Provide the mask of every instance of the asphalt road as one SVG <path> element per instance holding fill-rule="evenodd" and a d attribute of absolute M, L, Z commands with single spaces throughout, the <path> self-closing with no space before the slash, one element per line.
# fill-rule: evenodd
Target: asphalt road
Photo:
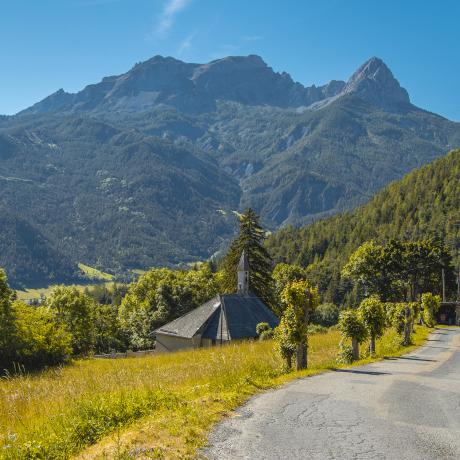
<path fill-rule="evenodd" d="M 209 447 L 204 453 L 208 459 L 387 459 L 395 460 L 460 459 L 460 328 L 436 329 L 425 346 L 403 357 L 387 359 L 373 364 L 330 372 L 318 376 L 297 380 L 276 390 L 256 396 L 236 412 L 236 416 L 228 418 L 216 428 L 209 438 Z"/>

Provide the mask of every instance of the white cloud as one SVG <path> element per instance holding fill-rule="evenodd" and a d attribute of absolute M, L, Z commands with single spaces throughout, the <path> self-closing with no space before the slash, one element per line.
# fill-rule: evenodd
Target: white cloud
<path fill-rule="evenodd" d="M 197 31 L 194 31 L 186 37 L 184 39 L 180 44 L 176 54 L 180 57 L 181 57 L 185 54 L 184 53 L 191 49 L 193 40 L 197 34 Z"/>
<path fill-rule="evenodd" d="M 183 10 L 189 4 L 191 0 L 167 0 L 167 1 L 162 11 L 156 28 L 156 32 L 158 36 L 162 37 L 166 36 L 166 35 L 173 25 L 174 23 L 175 16 Z"/>

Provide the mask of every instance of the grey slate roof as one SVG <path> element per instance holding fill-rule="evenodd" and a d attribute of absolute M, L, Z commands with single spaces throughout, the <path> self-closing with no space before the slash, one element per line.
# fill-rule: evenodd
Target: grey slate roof
<path fill-rule="evenodd" d="M 275 314 L 263 303 L 261 299 L 252 294 L 247 295 L 232 294 L 215 297 L 201 306 L 177 319 L 157 329 L 154 333 L 190 338 L 200 333 L 202 337 L 220 341 L 224 341 L 256 337 L 256 326 L 261 322 L 266 322 L 273 328 L 277 326 L 279 321 Z"/>
<path fill-rule="evenodd" d="M 220 308 L 221 303 L 219 296 L 215 297 L 199 307 L 155 330 L 154 333 L 158 333 L 188 338 L 192 338 L 209 320 Z"/>

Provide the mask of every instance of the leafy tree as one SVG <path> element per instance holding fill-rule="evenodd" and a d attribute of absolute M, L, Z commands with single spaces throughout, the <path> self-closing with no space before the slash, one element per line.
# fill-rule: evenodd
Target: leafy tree
<path fill-rule="evenodd" d="M 348 262 L 344 267 L 342 271 L 342 276 L 353 280 L 357 285 L 363 289 L 365 296 L 372 294 L 381 294 L 387 285 L 382 269 L 382 263 L 384 248 L 373 241 L 367 241 L 358 248 L 350 257 Z"/>
<path fill-rule="evenodd" d="M 321 304 L 317 307 L 313 313 L 311 322 L 326 327 L 330 327 L 337 324 L 340 312 L 340 308 L 334 304 L 329 302 L 330 303 L 325 303 Z"/>
<path fill-rule="evenodd" d="M 13 292 L 8 285 L 7 277 L 4 271 L 0 268 L 0 366 L 6 368 L 10 366 L 15 357 L 15 352 L 17 345 L 18 335 L 15 322 L 16 320 L 14 309 L 12 307 Z"/>
<path fill-rule="evenodd" d="M 385 313 L 383 304 L 377 296 L 371 296 L 371 297 L 364 299 L 361 303 L 358 310 L 360 317 L 365 327 L 370 338 L 369 353 L 374 354 L 375 352 L 376 338 L 380 337 L 383 335 L 385 327 Z"/>
<path fill-rule="evenodd" d="M 275 304 L 274 309 L 281 317 L 284 307 L 281 298 L 281 294 L 283 290 L 287 284 L 294 281 L 303 280 L 307 279 L 306 270 L 298 265 L 293 265 L 282 263 L 278 263 L 275 267 L 273 271 L 272 276 L 274 283 Z"/>
<path fill-rule="evenodd" d="M 72 336 L 72 347 L 74 355 L 88 355 L 94 351 L 95 341 L 95 330 L 93 313 L 94 309 L 94 302 L 91 298 L 72 286 L 56 286 L 53 290 L 50 296 L 45 304 L 55 311 L 57 320 L 65 326 Z"/>
<path fill-rule="evenodd" d="M 72 336 L 67 330 L 64 324 L 57 321 L 56 312 L 47 306 L 33 307 L 19 301 L 15 301 L 13 307 L 16 317 L 16 324 L 18 337 L 17 348 L 17 360 L 20 364 L 35 368 L 51 365 L 59 364 L 66 361 L 72 355 Z"/>
<path fill-rule="evenodd" d="M 129 346 L 135 349 L 145 349 L 153 346 L 152 332 L 157 328 L 199 306 L 213 297 L 218 293 L 216 278 L 206 263 L 201 266 L 190 270 L 152 269 L 141 276 L 138 281 L 130 285 L 128 292 L 124 298 L 119 309 L 119 322 L 124 333 L 128 337 Z"/>
<path fill-rule="evenodd" d="M 439 291 L 442 284 L 441 275 L 443 268 L 448 273 L 451 269 L 451 257 L 446 248 L 442 240 L 438 238 L 428 238 L 423 240 L 411 241 L 406 241 L 392 240 L 386 245 L 384 259 L 386 268 L 390 278 L 393 282 L 393 289 L 396 282 L 404 287 L 406 300 L 414 302 L 419 299 L 420 293 L 424 291 Z"/>
<path fill-rule="evenodd" d="M 114 283 L 109 286 L 105 284 L 97 285 L 85 289 L 85 294 L 93 298 L 96 303 L 103 305 L 112 305 L 119 306 L 123 298 L 126 294 L 128 290 L 128 286 L 125 284 L 118 284 Z"/>
<path fill-rule="evenodd" d="M 95 353 L 109 353 L 115 350 L 119 351 L 127 349 L 128 342 L 127 338 L 123 333 L 118 316 L 118 308 L 116 305 L 102 304 L 95 304 L 93 312 L 93 316 L 95 332 Z"/>
<path fill-rule="evenodd" d="M 340 313 L 338 327 L 342 335 L 343 339 L 351 339 L 352 345 L 352 360 L 359 360 L 359 345 L 366 340 L 368 336 L 368 332 L 357 311 L 349 309 L 350 310 L 345 310 Z"/>
<path fill-rule="evenodd" d="M 371 241 L 365 243 L 352 254 L 349 261 L 345 266 L 342 272 L 343 276 L 353 280 L 356 285 L 363 287 L 365 295 L 376 294 L 385 300 L 401 300 L 416 301 L 423 290 L 439 290 L 441 283 L 441 273 L 443 268 L 448 272 L 451 268 L 451 258 L 441 239 L 435 238 L 428 238 L 423 240 L 413 241 L 390 240 L 385 246 L 377 245 Z"/>
<path fill-rule="evenodd" d="M 431 293 L 427 292 L 422 294 L 421 299 L 421 304 L 423 312 L 423 320 L 427 326 L 432 327 L 436 324 L 435 316 L 441 305 L 441 298 L 439 295 L 435 295 Z"/>
<path fill-rule="evenodd" d="M 294 339 L 296 346 L 296 358 L 297 370 L 306 369 L 308 362 L 307 356 L 308 346 L 308 326 L 312 314 L 319 302 L 319 298 L 317 289 L 312 288 L 307 281 L 304 280 L 294 281 L 286 285 L 281 295 L 283 303 L 287 306 L 286 311 L 290 310 L 289 315 L 290 321 L 286 324 L 294 330 L 281 334 Z M 295 321 L 293 324 L 291 321 L 292 312 L 294 312 Z"/>
<path fill-rule="evenodd" d="M 265 232 L 259 222 L 259 217 L 254 210 L 248 208 L 240 217 L 240 226 L 238 236 L 233 240 L 227 253 L 222 262 L 222 270 L 221 285 L 224 292 L 230 293 L 235 292 L 237 284 L 237 267 L 243 250 L 245 250 L 248 256 L 250 270 L 249 275 L 249 286 L 251 291 L 261 298 L 269 305 L 273 305 L 273 290 L 271 274 L 272 274 L 272 260 L 264 245 L 264 241 L 266 237 Z"/>
<path fill-rule="evenodd" d="M 351 286 L 342 276 L 336 277 L 335 270 L 341 271 L 352 254 L 368 240 L 383 246 L 392 240 L 417 241 L 423 238 L 433 239 L 436 246 L 442 245 L 442 238 L 452 245 L 452 255 L 456 254 L 456 244 L 460 239 L 460 229 L 453 224 L 460 219 L 460 180 L 460 150 L 456 150 L 426 166 L 412 172 L 399 181 L 393 183 L 379 192 L 366 204 L 352 211 L 332 216 L 303 227 L 286 227 L 268 237 L 266 245 L 275 262 L 296 263 L 308 268 L 309 280 L 319 286 L 323 301 L 332 301 L 337 304 L 355 305 L 362 299 L 364 284 L 355 282 Z M 447 284 L 447 298 L 455 299 L 456 291 L 455 277 L 452 264 L 438 263 L 442 258 L 433 257 L 428 257 L 436 262 L 434 266 L 429 262 L 427 271 L 417 262 L 417 270 L 412 273 L 412 279 L 406 279 L 403 274 L 398 277 L 405 283 L 391 286 L 392 281 L 383 292 L 374 292 L 369 286 L 367 294 L 378 293 L 383 301 L 419 300 L 420 293 L 429 292 L 440 295 L 441 283 L 441 266 L 444 265 Z"/>

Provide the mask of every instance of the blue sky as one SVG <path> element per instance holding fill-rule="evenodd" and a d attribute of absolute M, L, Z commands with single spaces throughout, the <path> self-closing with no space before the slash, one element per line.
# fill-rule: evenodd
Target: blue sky
<path fill-rule="evenodd" d="M 460 122 L 460 40 L 458 34 L 460 19 L 460 0 L 298 0 L 27 0 L 2 0 L 0 8 L 0 113 L 12 114 L 38 101 L 61 87 L 70 92 L 78 91 L 88 84 L 100 81 L 102 77 L 126 72 L 135 63 L 157 54 L 170 55 L 191 62 L 204 62 L 228 55 L 260 54 L 275 71 L 287 71 L 294 79 L 306 85 L 323 84 L 332 79 L 347 79 L 356 68 L 371 56 L 381 57 L 408 91 L 414 104 Z"/>

